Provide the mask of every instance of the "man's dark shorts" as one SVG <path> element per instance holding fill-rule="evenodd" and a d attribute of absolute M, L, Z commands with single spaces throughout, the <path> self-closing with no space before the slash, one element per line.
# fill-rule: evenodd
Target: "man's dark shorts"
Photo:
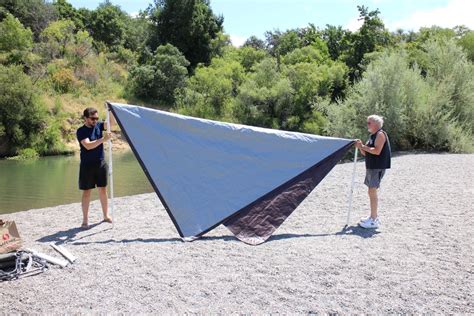
<path fill-rule="evenodd" d="M 103 159 L 102 161 L 95 163 L 80 164 L 79 179 L 79 190 L 87 190 L 92 189 L 96 187 L 107 187 L 107 179 L 108 167 L 105 161 Z"/>
<path fill-rule="evenodd" d="M 385 169 L 366 169 L 366 175 L 364 183 L 366 185 L 370 188 L 378 188 L 380 187 L 380 183 L 385 173 Z"/>

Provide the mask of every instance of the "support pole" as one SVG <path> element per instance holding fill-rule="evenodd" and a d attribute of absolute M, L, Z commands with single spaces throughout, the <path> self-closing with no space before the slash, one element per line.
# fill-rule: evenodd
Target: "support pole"
<path fill-rule="evenodd" d="M 112 223 L 114 223 L 116 219 L 114 216 L 114 193 L 113 172 L 112 150 L 112 142 L 110 138 L 108 141 L 108 167 L 110 194 L 110 215 L 113 219 Z M 110 117 L 110 110 L 108 107 L 107 101 L 105 104 L 106 110 L 106 119 L 108 132 L 111 132 Z"/>
<path fill-rule="evenodd" d="M 349 196 L 348 210 L 346 222 L 346 227 L 349 225 L 350 217 L 352 209 L 352 200 L 355 182 L 355 177 L 357 160 L 358 152 L 358 148 L 355 148 L 354 160 L 353 167 L 353 172 L 352 176 L 351 185 Z"/>

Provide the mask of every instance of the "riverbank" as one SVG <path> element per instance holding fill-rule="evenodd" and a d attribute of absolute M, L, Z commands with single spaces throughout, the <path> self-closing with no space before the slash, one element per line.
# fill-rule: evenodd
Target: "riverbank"
<path fill-rule="evenodd" d="M 75 264 L 64 269 L 52 268 L 44 274 L 11 282 L 0 283 L 0 311 L 7 313 L 172 313 L 302 313 L 321 312 L 354 313 L 474 313 L 473 244 L 472 239 L 474 192 L 474 155 L 432 154 L 412 154 L 394 157 L 392 168 L 383 180 L 380 196 L 380 212 L 382 227 L 376 231 L 367 231 L 356 226 L 357 219 L 367 213 L 368 201 L 363 183 L 364 173 L 363 163 L 358 165 L 352 219 L 348 228 L 343 231 L 346 216 L 348 188 L 353 164 L 339 164 L 265 244 L 254 247 L 239 242 L 222 226 L 212 231 L 203 238 L 191 243 L 182 243 L 166 212 L 154 193 L 116 199 L 115 225 L 100 223 L 85 232 L 77 228 L 81 220 L 79 203 L 3 215 L 3 219 L 14 219 L 27 246 L 56 256 L 49 243 L 64 242 L 67 249 L 79 258 Z M 91 210 L 91 224 L 100 222 L 99 203 L 94 201 Z"/>

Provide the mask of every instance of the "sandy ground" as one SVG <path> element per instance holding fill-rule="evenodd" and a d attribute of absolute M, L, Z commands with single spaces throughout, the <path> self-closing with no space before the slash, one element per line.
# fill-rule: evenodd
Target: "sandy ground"
<path fill-rule="evenodd" d="M 80 222 L 80 204 L 73 204 L 6 215 L 3 219 L 15 219 L 27 246 L 57 256 L 49 243 L 62 241 L 79 259 L 75 264 L 63 269 L 54 267 L 43 274 L 15 281 L 0 283 L 0 311 L 6 313 L 105 313 L 109 312 L 132 313 L 284 313 L 306 314 L 311 313 L 474 313 L 473 241 L 474 179 L 474 155 L 414 154 L 394 157 L 393 169 L 385 176 L 380 194 L 380 214 L 383 226 L 375 232 L 356 227 L 357 220 L 367 213 L 368 201 L 363 183 L 364 170 L 362 162 L 358 165 L 354 207 L 350 226 L 344 230 L 352 163 L 338 165 L 291 216 L 268 242 L 259 246 L 249 246 L 236 240 L 225 227 L 219 227 L 200 240 L 186 244 L 179 239 L 172 223 L 155 194 L 147 194 L 116 199 L 116 225 L 99 224 L 84 232 L 75 228 Z M 99 203 L 92 203 L 92 223 L 100 220 Z"/>

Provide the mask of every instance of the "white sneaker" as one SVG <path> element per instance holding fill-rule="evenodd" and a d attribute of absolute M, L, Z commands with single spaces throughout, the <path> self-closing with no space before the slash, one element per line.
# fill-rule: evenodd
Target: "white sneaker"
<path fill-rule="evenodd" d="M 370 218 L 363 222 L 362 221 L 358 224 L 362 227 L 368 229 L 375 229 L 379 227 L 380 226 L 380 222 L 378 218 L 374 219 Z"/>
<path fill-rule="evenodd" d="M 360 223 L 365 222 L 366 222 L 371 219 L 371 218 L 370 214 L 369 216 L 363 217 L 360 219 Z"/>

